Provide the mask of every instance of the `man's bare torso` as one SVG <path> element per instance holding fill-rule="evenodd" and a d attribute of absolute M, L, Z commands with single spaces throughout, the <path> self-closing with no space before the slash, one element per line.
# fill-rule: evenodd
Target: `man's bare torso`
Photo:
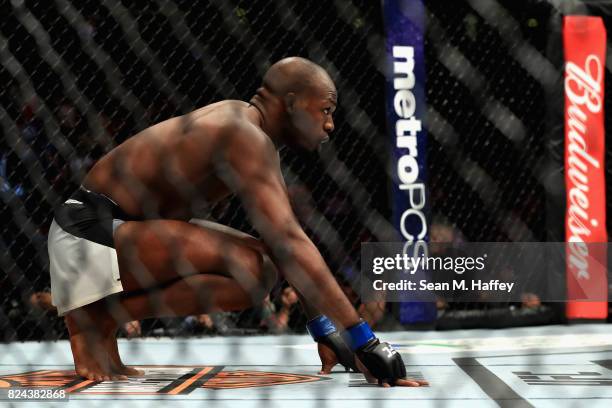
<path fill-rule="evenodd" d="M 256 109 L 241 101 L 223 101 L 199 109 L 185 115 L 169 119 L 144 130 L 126 141 L 101 158 L 85 177 L 83 184 L 86 188 L 110 197 L 127 213 L 133 216 L 150 218 L 189 219 L 198 208 L 218 201 L 230 194 L 230 190 L 218 176 L 213 163 L 223 151 L 223 140 L 229 123 L 252 122 L 252 116 L 246 111 Z M 244 132 L 243 137 L 248 138 L 250 133 Z"/>

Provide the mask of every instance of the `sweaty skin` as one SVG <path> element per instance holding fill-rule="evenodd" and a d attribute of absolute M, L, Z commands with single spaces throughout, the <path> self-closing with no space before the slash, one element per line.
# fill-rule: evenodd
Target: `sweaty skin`
<path fill-rule="evenodd" d="M 268 265 L 279 271 L 303 298 L 307 299 L 311 306 L 344 327 L 356 324 L 360 318 L 330 272 L 319 252 L 301 228 L 292 211 L 281 172 L 278 149 L 284 146 L 297 150 L 314 151 L 328 138 L 334 127 L 332 116 L 337 104 L 337 93 L 333 82 L 322 68 L 305 59 L 287 58 L 273 65 L 264 77 L 262 86 L 249 103 L 231 100 L 214 103 L 184 115 L 166 120 L 142 131 L 111 151 L 97 162 L 83 181 L 84 187 L 110 198 L 128 214 L 144 221 L 127 221 L 116 229 L 114 238 L 124 292 L 112 299 L 105 299 L 69 312 L 66 316 L 77 374 L 96 380 L 116 379 L 139 374 L 137 370 L 125 366 L 119 357 L 115 335 L 118 325 L 147 317 L 194 315 L 222 310 L 241 310 L 261 301 L 273 284 Z M 261 241 L 226 227 L 186 223 L 197 210 L 217 202 L 231 194 L 238 194 L 261 237 Z M 420 385 L 413 382 L 399 380 L 398 385 Z"/>

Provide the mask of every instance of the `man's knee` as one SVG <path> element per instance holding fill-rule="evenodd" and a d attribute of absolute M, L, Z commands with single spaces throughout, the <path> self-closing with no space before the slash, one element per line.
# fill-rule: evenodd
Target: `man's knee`
<path fill-rule="evenodd" d="M 276 283 L 278 274 L 275 266 L 267 254 L 253 248 L 249 248 L 250 269 L 251 275 L 254 278 L 248 286 L 247 291 L 250 293 L 252 301 L 254 305 L 261 303 L 270 292 Z"/>
<path fill-rule="evenodd" d="M 263 284 L 266 275 L 264 265 L 264 257 L 262 253 L 248 246 L 240 246 L 233 256 L 227 256 L 226 260 L 228 264 L 228 270 L 230 275 L 249 295 L 253 303 L 256 303 L 265 296 L 265 288 Z"/>

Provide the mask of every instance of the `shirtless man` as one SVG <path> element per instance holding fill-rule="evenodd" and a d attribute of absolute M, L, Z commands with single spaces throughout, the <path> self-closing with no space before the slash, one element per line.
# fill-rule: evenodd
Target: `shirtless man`
<path fill-rule="evenodd" d="M 116 338 L 117 327 L 125 322 L 153 317 L 195 315 L 220 311 L 243 310 L 262 301 L 276 281 L 277 269 L 297 292 L 310 318 L 308 329 L 320 346 L 320 356 L 328 362 L 343 353 L 344 362 L 358 356 L 353 362 L 371 380 L 375 378 L 383 385 L 419 386 L 425 383 L 406 379 L 401 356 L 387 344 L 379 342 L 348 301 L 316 248 L 302 230 L 291 209 L 281 171 L 277 149 L 283 146 L 298 150 L 313 151 L 326 141 L 334 128 L 332 117 L 337 101 L 336 89 L 328 74 L 320 66 L 301 58 L 288 58 L 275 63 L 266 73 L 262 85 L 249 103 L 230 100 L 212 104 L 185 115 L 167 120 L 142 131 L 102 157 L 87 175 L 78 191 L 56 210 L 49 236 L 50 265 L 53 301 L 68 327 L 76 371 L 80 376 L 99 381 L 119 379 L 142 373 L 123 364 L 118 353 Z M 195 209 L 204 204 L 217 202 L 230 194 L 238 194 L 262 240 L 208 221 L 189 222 Z M 347 328 L 344 343 L 339 337 L 336 326 Z"/>

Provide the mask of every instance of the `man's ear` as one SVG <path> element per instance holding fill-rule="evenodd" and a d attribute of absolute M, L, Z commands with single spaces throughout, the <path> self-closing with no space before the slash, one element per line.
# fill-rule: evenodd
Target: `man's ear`
<path fill-rule="evenodd" d="M 296 96 L 294 92 L 290 92 L 285 95 L 284 100 L 286 112 L 289 114 L 291 114 L 295 111 Z"/>

